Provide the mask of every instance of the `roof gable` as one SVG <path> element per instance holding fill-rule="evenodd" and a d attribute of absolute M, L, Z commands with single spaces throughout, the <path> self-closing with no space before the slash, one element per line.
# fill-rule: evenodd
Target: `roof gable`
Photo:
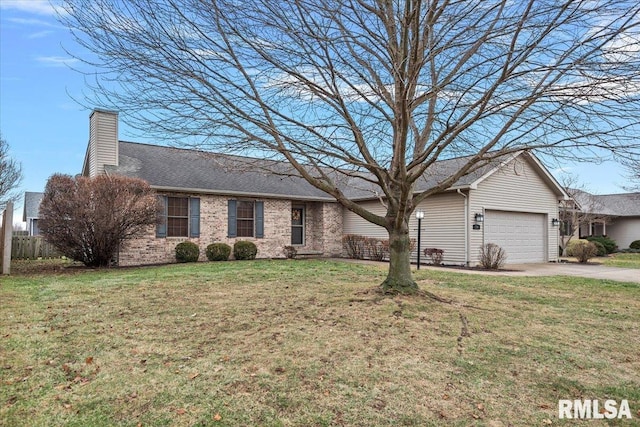
<path fill-rule="evenodd" d="M 559 183 L 551 174 L 546 167 L 542 164 L 538 158 L 529 152 L 525 151 L 520 151 L 504 157 L 500 160 L 500 164 L 488 169 L 485 174 L 481 176 L 476 180 L 469 184 L 470 188 L 475 189 L 482 182 L 497 172 L 515 159 L 521 159 L 529 163 L 537 173 L 553 192 L 563 200 L 569 200 L 570 196 Z"/>

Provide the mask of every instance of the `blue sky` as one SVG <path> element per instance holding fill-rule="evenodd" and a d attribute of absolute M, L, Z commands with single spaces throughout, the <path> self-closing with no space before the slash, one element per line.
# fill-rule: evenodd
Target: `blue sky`
<path fill-rule="evenodd" d="M 69 31 L 58 23 L 53 9 L 47 0 L 0 0 L 0 132 L 10 146 L 10 155 L 22 164 L 24 178 L 18 191 L 43 191 L 47 180 L 54 173 L 78 174 L 81 170 L 88 139 L 89 111 L 73 100 L 82 98 L 83 91 L 87 90 L 83 76 L 70 67 L 82 67 L 64 51 L 77 49 L 72 40 Z M 586 189 L 594 193 L 603 194 L 624 192 L 620 186 L 626 184 L 625 171 L 616 163 L 608 162 L 600 165 L 584 164 L 569 164 L 562 168 L 577 176 Z M 22 199 L 16 205 L 15 221 L 22 219 Z M 120 137 L 127 140 L 128 129 L 121 122 Z M 561 171 L 551 170 L 556 177 L 560 177 Z"/>

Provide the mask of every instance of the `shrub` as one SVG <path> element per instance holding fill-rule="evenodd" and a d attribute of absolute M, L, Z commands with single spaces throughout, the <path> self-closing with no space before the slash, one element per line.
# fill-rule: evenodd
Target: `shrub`
<path fill-rule="evenodd" d="M 197 262 L 199 257 L 199 247 L 194 243 L 189 241 L 185 241 L 177 244 L 175 250 L 176 260 L 179 262 Z"/>
<path fill-rule="evenodd" d="M 79 261 L 90 267 L 101 267 L 110 265 L 116 256 L 118 249 L 122 242 L 143 234 L 148 227 L 156 223 L 159 206 L 156 194 L 145 181 L 121 176 L 100 175 L 93 178 L 55 174 L 48 180 L 40 207 L 39 227 L 45 239 L 52 244 L 66 257 Z"/>
<path fill-rule="evenodd" d="M 595 241 L 591 241 L 596 247 L 597 250 L 596 255 L 596 256 L 601 257 L 603 257 L 607 255 L 607 251 L 605 247 L 600 241 L 594 240 Z"/>
<path fill-rule="evenodd" d="M 364 238 L 364 245 L 366 252 L 368 258 L 374 260 L 379 261 L 383 261 L 388 255 L 388 241 L 384 241 L 376 238 Z"/>
<path fill-rule="evenodd" d="M 430 258 L 433 265 L 441 265 L 443 260 L 443 258 L 444 250 L 436 248 L 426 248 L 424 251 L 424 255 Z"/>
<path fill-rule="evenodd" d="M 363 259 L 367 258 L 375 260 L 383 260 L 389 256 L 390 244 L 388 239 L 382 240 L 376 238 L 372 238 L 360 235 L 350 234 L 343 236 L 342 241 L 344 250 L 349 258 L 358 259 Z M 416 238 L 410 238 L 410 251 L 413 252 L 416 247 Z"/>
<path fill-rule="evenodd" d="M 234 258 L 237 260 L 255 260 L 257 253 L 257 246 L 253 242 L 247 241 L 237 241 L 233 247 Z"/>
<path fill-rule="evenodd" d="M 616 244 L 615 240 L 612 239 L 606 236 L 591 236 L 586 238 L 586 240 L 593 242 L 599 242 L 604 246 L 606 250 L 606 254 L 609 254 L 615 252 L 617 248 L 617 244 Z"/>
<path fill-rule="evenodd" d="M 505 251 L 498 245 L 494 243 L 488 243 L 480 247 L 480 263 L 483 268 L 488 269 L 495 270 L 499 269 L 503 266 L 506 261 L 507 257 Z"/>
<path fill-rule="evenodd" d="M 344 235 L 342 239 L 343 247 L 346 251 L 347 257 L 354 259 L 363 259 L 365 254 L 365 243 L 366 237 L 360 235 L 348 234 Z"/>
<path fill-rule="evenodd" d="M 206 256 L 209 261 L 228 261 L 231 251 L 231 247 L 224 243 L 213 243 L 208 245 L 206 249 Z"/>
<path fill-rule="evenodd" d="M 632 242 L 631 243 L 629 246 L 630 249 L 636 249 L 640 250 L 640 240 L 636 240 Z"/>
<path fill-rule="evenodd" d="M 297 249 L 293 246 L 285 246 L 283 250 L 284 254 L 285 254 L 286 258 L 291 259 L 295 258 L 297 255 Z"/>
<path fill-rule="evenodd" d="M 567 248 L 567 254 L 570 256 L 576 257 L 580 263 L 586 263 L 592 257 L 596 256 L 597 252 L 597 247 L 594 243 L 584 239 L 576 240 L 570 242 Z"/>

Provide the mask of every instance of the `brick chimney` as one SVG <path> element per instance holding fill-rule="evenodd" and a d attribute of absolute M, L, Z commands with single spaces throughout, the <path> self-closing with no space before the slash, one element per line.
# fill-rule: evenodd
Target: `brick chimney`
<path fill-rule="evenodd" d="M 82 175 L 92 177 L 103 174 L 105 170 L 105 165 L 109 165 L 118 166 L 118 112 L 95 109 L 90 116 L 90 133 L 88 146 L 83 167 Z"/>

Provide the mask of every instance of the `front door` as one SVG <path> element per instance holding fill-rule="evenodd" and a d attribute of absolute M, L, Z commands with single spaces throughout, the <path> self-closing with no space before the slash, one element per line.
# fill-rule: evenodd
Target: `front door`
<path fill-rule="evenodd" d="M 304 245 L 304 207 L 294 206 L 291 213 L 291 245 Z"/>

